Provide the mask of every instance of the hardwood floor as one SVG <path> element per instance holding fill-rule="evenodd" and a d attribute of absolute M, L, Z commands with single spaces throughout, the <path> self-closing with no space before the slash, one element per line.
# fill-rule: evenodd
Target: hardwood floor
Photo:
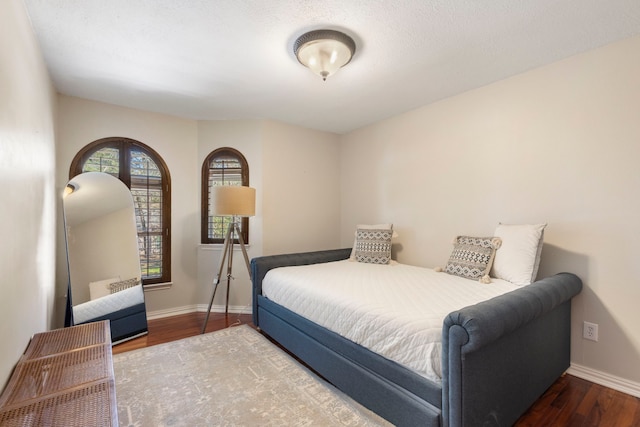
<path fill-rule="evenodd" d="M 545 393 L 519 420 L 515 425 L 519 427 L 530 426 L 582 426 L 625 427 L 640 426 L 640 399 L 582 379 L 569 375 L 564 375 L 553 384 Z"/>
<path fill-rule="evenodd" d="M 564 375 L 549 388 L 516 423 L 516 427 L 571 426 L 636 427 L 640 426 L 640 399 L 587 381 L 570 375 Z M 200 334 L 206 313 L 191 313 L 148 321 L 149 334 L 145 336 L 114 346 L 112 350 L 114 354 L 168 342 Z M 225 314 L 211 313 L 206 330 L 208 332 L 223 329 L 230 326 L 242 323 L 252 326 L 251 315 Z"/>
<path fill-rule="evenodd" d="M 116 354 L 136 349 L 164 343 L 200 334 L 205 318 L 205 313 L 192 313 L 151 320 L 148 321 L 148 326 L 149 334 L 114 346 L 112 354 Z M 211 313 L 207 325 L 206 332 L 211 332 L 242 323 L 251 325 L 253 328 L 252 320 L 252 316 L 247 314 L 231 314 L 227 315 L 220 313 Z"/>

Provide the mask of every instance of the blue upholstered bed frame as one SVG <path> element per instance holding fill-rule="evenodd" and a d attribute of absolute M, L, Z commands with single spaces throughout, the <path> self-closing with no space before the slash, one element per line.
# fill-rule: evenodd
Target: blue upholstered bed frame
<path fill-rule="evenodd" d="M 571 298 L 582 290 L 582 281 L 571 273 L 560 273 L 509 293 L 449 314 L 443 321 L 442 384 L 437 384 L 322 327 L 261 296 L 262 280 L 270 269 L 282 266 L 311 264 L 341 260 L 349 257 L 351 249 L 335 250 L 261 257 L 251 260 L 253 288 L 253 321 L 262 331 L 298 357 L 330 382 L 357 401 L 398 426 L 510 426 L 569 367 L 570 347 Z"/>
<path fill-rule="evenodd" d="M 99 317 L 88 320 L 81 323 L 87 323 L 105 320 L 110 320 L 111 339 L 113 344 L 123 342 L 145 334 L 148 332 L 146 312 L 146 306 L 144 302 Z"/>

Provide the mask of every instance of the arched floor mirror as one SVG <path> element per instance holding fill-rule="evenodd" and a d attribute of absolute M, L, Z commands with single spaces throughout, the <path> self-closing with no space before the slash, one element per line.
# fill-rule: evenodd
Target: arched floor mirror
<path fill-rule="evenodd" d="M 112 340 L 113 344 L 134 338 L 147 333 L 146 309 L 141 281 L 141 273 L 133 199 L 130 190 L 118 179 L 103 172 L 87 172 L 76 176 L 68 182 L 63 201 L 69 280 L 69 312 L 67 316 L 69 326 L 102 320 L 110 320 Z"/>

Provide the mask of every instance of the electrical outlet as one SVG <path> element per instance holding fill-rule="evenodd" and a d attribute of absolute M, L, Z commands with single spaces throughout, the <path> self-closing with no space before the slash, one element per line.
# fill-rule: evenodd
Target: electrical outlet
<path fill-rule="evenodd" d="M 583 332 L 583 338 L 594 341 L 598 342 L 598 324 L 593 323 L 584 321 Z"/>

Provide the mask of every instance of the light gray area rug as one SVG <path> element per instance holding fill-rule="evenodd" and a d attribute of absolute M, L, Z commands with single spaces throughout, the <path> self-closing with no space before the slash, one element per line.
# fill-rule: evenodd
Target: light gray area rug
<path fill-rule="evenodd" d="M 366 426 L 389 426 L 387 422 L 340 392 L 318 377 L 249 326 L 243 325 L 203 335 L 114 355 L 114 366 L 120 426 Z"/>

